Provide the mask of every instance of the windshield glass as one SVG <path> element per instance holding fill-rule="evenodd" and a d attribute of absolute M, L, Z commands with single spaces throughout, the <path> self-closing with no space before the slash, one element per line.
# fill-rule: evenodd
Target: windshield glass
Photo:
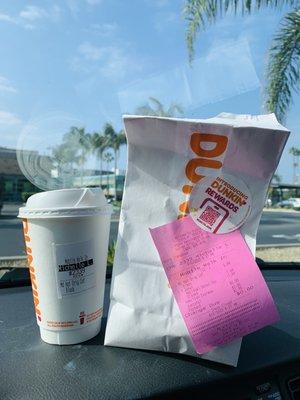
<path fill-rule="evenodd" d="M 298 134 L 300 97 L 295 90 L 299 75 L 299 62 L 292 48 L 297 48 L 293 34 L 294 12 L 290 2 L 286 2 L 284 7 L 269 6 L 272 2 L 259 2 L 235 9 L 229 5 L 209 10 L 194 0 L 141 0 L 125 1 L 81 0 L 14 2 L 3 0 L 0 6 L 0 44 L 1 48 L 0 87 L 0 255 L 4 267 L 24 265 L 25 253 L 22 225 L 17 216 L 18 210 L 32 194 L 45 190 L 67 187 L 101 187 L 113 207 L 108 264 L 112 266 L 126 171 L 127 149 L 122 114 L 135 114 L 190 118 L 210 118 L 222 112 L 245 114 L 261 114 L 274 111 L 280 122 L 290 130 L 291 134 L 270 185 L 257 236 L 257 257 L 273 261 L 300 261 L 300 138 Z M 277 60 L 284 60 L 284 66 Z"/>

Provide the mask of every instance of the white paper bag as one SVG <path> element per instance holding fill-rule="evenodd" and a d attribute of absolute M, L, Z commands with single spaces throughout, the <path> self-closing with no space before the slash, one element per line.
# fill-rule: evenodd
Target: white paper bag
<path fill-rule="evenodd" d="M 233 175 L 244 181 L 250 191 L 253 200 L 250 214 L 240 229 L 253 254 L 255 254 L 256 234 L 270 181 L 278 163 L 289 133 L 285 128 L 278 123 L 274 115 L 266 115 L 256 116 L 227 114 L 223 113 L 214 118 L 203 120 L 192 120 L 134 116 L 124 116 L 128 147 L 128 164 L 111 287 L 111 299 L 104 345 L 144 349 L 186 354 L 200 357 L 195 351 L 185 325 L 179 311 L 148 229 L 173 221 L 186 210 L 186 203 L 189 197 L 184 192 L 188 186 L 193 186 L 198 180 L 201 185 L 201 176 L 213 175 L 221 172 Z M 201 357 L 207 359 L 236 366 L 241 343 L 241 339 L 217 348 Z"/>

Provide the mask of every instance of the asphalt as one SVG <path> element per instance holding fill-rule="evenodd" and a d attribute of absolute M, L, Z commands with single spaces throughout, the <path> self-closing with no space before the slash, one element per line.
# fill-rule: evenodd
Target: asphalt
<path fill-rule="evenodd" d="M 300 244 L 300 212 L 291 212 L 285 211 L 275 212 L 267 211 L 263 213 L 260 224 L 257 237 L 257 245 L 281 245 Z M 0 257 L 25 255 L 22 226 L 20 221 L 16 216 L 19 205 L 5 205 L 1 216 L 0 217 Z M 110 235 L 110 242 L 116 240 L 118 228 L 118 215 L 114 214 L 112 219 Z"/>
<path fill-rule="evenodd" d="M 23 232 L 21 220 L 17 218 L 17 215 L 20 204 L 5 204 L 1 213 L 0 218 L 0 257 L 13 256 L 18 256 L 25 255 L 25 250 Z M 110 231 L 110 244 L 117 239 L 118 227 L 118 215 L 113 214 L 112 219 Z"/>
<path fill-rule="evenodd" d="M 300 211 L 296 212 L 290 211 L 282 211 L 278 212 L 272 211 L 265 211 L 262 215 L 258 231 L 257 240 L 257 245 L 280 245 L 299 244 L 300 247 Z"/>

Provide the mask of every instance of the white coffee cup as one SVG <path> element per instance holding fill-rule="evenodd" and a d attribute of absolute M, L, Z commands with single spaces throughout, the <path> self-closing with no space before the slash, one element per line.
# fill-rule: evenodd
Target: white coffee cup
<path fill-rule="evenodd" d="M 42 340 L 52 344 L 73 344 L 85 341 L 97 335 L 100 330 L 104 296 L 110 221 L 112 208 L 107 202 L 101 189 L 79 188 L 81 189 L 66 189 L 43 192 L 29 197 L 25 207 L 20 208 L 18 217 L 23 219 L 24 234 L 30 272 L 35 310 Z"/>

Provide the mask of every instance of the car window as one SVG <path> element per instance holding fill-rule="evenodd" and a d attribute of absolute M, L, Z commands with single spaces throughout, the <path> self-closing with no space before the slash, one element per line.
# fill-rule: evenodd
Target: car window
<path fill-rule="evenodd" d="M 283 6 L 269 8 L 269 2 L 259 2 L 258 8 L 250 5 L 236 9 L 230 5 L 208 11 L 201 3 L 190 0 L 137 0 L 127 1 L 79 0 L 14 2 L 3 0 L 0 6 L 0 47 L 1 51 L 0 78 L 0 261 L 2 267 L 24 265 L 25 251 L 21 221 L 17 218 L 18 210 L 32 194 L 45 190 L 66 187 L 101 187 L 113 207 L 108 264 L 112 266 L 126 172 L 127 150 L 122 114 L 154 115 L 163 117 L 208 118 L 223 112 L 246 114 L 257 114 L 275 112 L 278 118 L 291 132 L 281 160 L 270 184 L 257 235 L 257 257 L 267 261 L 300 261 L 300 177 L 299 94 L 295 92 L 299 62 L 291 47 L 284 48 L 285 40 L 293 42 L 293 9 L 289 1 Z M 291 60 L 282 68 L 277 64 L 280 58 Z"/>

